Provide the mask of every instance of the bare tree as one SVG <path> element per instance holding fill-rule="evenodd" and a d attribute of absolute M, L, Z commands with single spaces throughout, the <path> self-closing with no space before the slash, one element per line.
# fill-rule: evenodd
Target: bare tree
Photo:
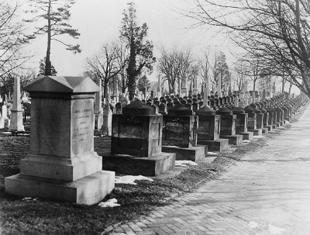
<path fill-rule="evenodd" d="M 120 61 L 122 57 L 123 50 L 121 45 L 117 43 L 106 43 L 100 48 L 99 52 L 92 57 L 87 59 L 87 65 L 88 69 L 87 70 L 90 75 L 96 79 L 102 79 L 102 85 L 104 88 L 104 92 L 103 96 L 107 103 L 108 93 L 108 85 L 111 80 L 112 79 L 120 74 L 125 66 L 125 62 L 120 66 Z"/>
<path fill-rule="evenodd" d="M 176 46 L 169 53 L 163 46 L 161 49 L 161 55 L 159 59 L 157 64 L 159 72 L 165 76 L 165 80 L 167 80 L 169 89 L 169 93 L 176 93 L 177 84 L 180 90 L 181 80 L 185 78 L 190 78 L 193 74 L 193 70 L 197 75 L 198 71 L 197 66 L 194 66 L 194 60 L 190 49 L 183 50 L 179 50 Z"/>
<path fill-rule="evenodd" d="M 244 49 L 257 58 L 269 65 L 270 73 L 279 74 L 287 73 L 285 78 L 290 78 L 296 86 L 310 97 L 310 90 L 307 79 L 307 75 L 310 68 L 310 43 L 309 39 L 310 27 L 308 20 L 310 9 L 309 0 L 246 0 L 234 1 L 230 3 L 222 0 L 194 0 L 194 8 L 186 12 L 188 17 L 195 19 L 198 25 L 209 25 L 227 29 L 231 35 L 231 39 Z"/>
<path fill-rule="evenodd" d="M 0 4 L 0 82 L 3 82 L 9 78 L 8 74 L 14 70 L 20 67 L 31 58 L 31 55 L 25 55 L 25 53 L 22 53 L 22 46 L 30 41 L 31 37 L 25 34 L 26 29 L 23 23 L 18 20 L 18 15 L 19 5 L 13 5 L 5 1 L 1 1 Z"/>

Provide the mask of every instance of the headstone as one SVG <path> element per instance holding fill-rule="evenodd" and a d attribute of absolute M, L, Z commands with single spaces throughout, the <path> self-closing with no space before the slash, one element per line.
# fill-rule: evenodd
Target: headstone
<path fill-rule="evenodd" d="M 94 110 L 95 116 L 95 130 L 101 130 L 103 123 L 103 117 L 102 100 L 102 96 L 101 83 L 102 83 L 101 79 L 98 79 L 97 82 L 98 88 L 99 86 L 99 90 L 95 95 L 95 106 Z"/>
<path fill-rule="evenodd" d="M 10 131 L 24 131 L 23 118 L 23 111 L 20 98 L 21 94 L 20 93 L 20 80 L 19 76 L 16 76 L 14 79 L 14 84 L 13 101 L 13 105 L 11 111 L 11 120 L 9 128 Z"/>
<path fill-rule="evenodd" d="M 167 105 L 165 103 L 161 103 L 158 108 L 159 108 L 159 113 L 163 115 L 167 114 Z"/>
<path fill-rule="evenodd" d="M 222 151 L 228 148 L 228 139 L 221 139 L 219 138 L 220 130 L 220 115 L 216 115 L 215 111 L 211 108 L 207 106 L 203 106 L 203 107 L 198 110 L 197 110 L 196 114 L 199 118 L 198 128 L 197 133 L 197 143 L 200 145 L 207 145 L 209 151 Z"/>
<path fill-rule="evenodd" d="M 8 119 L 7 112 L 7 106 L 5 102 L 1 108 L 2 110 L 1 118 L 0 116 L 1 122 L 0 120 L 1 125 L 0 128 L 8 128 L 10 123 L 10 120 Z"/>
<path fill-rule="evenodd" d="M 229 144 L 236 145 L 240 145 L 243 141 L 243 136 L 238 134 L 236 134 L 236 116 L 230 109 L 226 108 L 220 108 L 220 109 L 216 111 L 216 114 L 221 116 L 220 133 L 220 138 L 228 139 L 229 140 Z"/>
<path fill-rule="evenodd" d="M 168 115 L 164 115 L 163 144 L 162 148 L 163 152 L 172 152 L 176 153 L 176 160 L 186 160 L 199 161 L 204 159 L 207 155 L 208 150 L 206 146 L 197 146 L 197 130 L 198 120 L 197 116 L 193 115 L 191 105 L 187 106 L 179 104 L 168 110 Z"/>
<path fill-rule="evenodd" d="M 255 136 L 262 135 L 262 129 L 258 129 L 257 126 L 257 114 L 258 112 L 250 105 L 249 105 L 244 108 L 245 111 L 248 115 L 248 122 L 247 127 L 249 132 L 253 132 L 254 137 Z"/>
<path fill-rule="evenodd" d="M 112 132 L 112 114 L 113 114 L 109 104 L 105 105 L 104 106 L 102 114 L 102 122 L 101 131 L 101 135 L 106 136 L 111 136 Z"/>
<path fill-rule="evenodd" d="M 154 176 L 159 175 L 168 171 L 169 170 L 174 168 L 175 160 L 175 154 L 165 153 L 162 152 L 162 133 L 163 119 L 162 115 L 155 115 L 153 108 L 137 99 L 123 108 L 123 114 L 113 114 L 113 120 L 111 144 L 111 154 L 104 154 L 103 159 L 104 165 L 104 169 L 114 170 L 118 173 L 124 174 Z"/>
<path fill-rule="evenodd" d="M 31 137 L 29 154 L 20 162 L 20 174 L 5 178 L 5 190 L 7 193 L 21 196 L 44 198 L 54 200 L 68 201 L 80 204 L 93 204 L 100 201 L 114 189 L 114 172 L 106 171 L 102 171 L 102 159 L 94 150 L 93 122 L 94 110 L 94 97 L 99 88 L 90 78 L 78 77 L 68 77 L 46 76 L 35 80 L 24 89 L 30 93 L 31 99 Z"/>
<path fill-rule="evenodd" d="M 243 140 L 252 140 L 253 136 L 253 134 L 252 132 L 248 132 L 247 128 L 248 118 L 248 114 L 242 109 L 244 108 L 238 107 L 234 107 L 233 109 L 232 107 L 233 114 L 236 115 L 236 119 L 235 123 L 236 127 L 236 133 L 243 136 Z"/>

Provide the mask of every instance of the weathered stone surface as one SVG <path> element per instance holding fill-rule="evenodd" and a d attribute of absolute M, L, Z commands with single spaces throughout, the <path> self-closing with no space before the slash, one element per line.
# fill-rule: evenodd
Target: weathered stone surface
<path fill-rule="evenodd" d="M 197 133 L 198 137 L 198 144 L 201 144 L 201 141 L 206 140 L 215 140 L 219 139 L 220 123 L 220 115 L 211 115 L 209 116 L 199 116 L 199 123 Z"/>
<path fill-rule="evenodd" d="M 162 138 L 162 132 L 163 120 L 162 116 L 157 115 L 143 116 L 138 116 L 115 114 L 113 116 L 112 128 L 111 151 L 112 154 L 125 154 L 132 155 L 138 157 L 150 157 L 153 155 L 161 152 Z"/>
<path fill-rule="evenodd" d="M 236 119 L 235 123 L 236 127 L 236 132 L 237 134 L 247 132 L 247 126 L 248 118 L 248 114 L 246 113 L 239 113 L 241 114 L 236 114 Z"/>
<path fill-rule="evenodd" d="M 192 147 L 197 145 L 197 117 L 192 115 L 188 116 L 174 116 L 164 115 L 164 119 L 163 140 L 163 146 L 175 146 L 183 148 Z"/>
<path fill-rule="evenodd" d="M 235 135 L 236 133 L 236 123 L 235 125 L 236 119 L 236 115 L 221 115 L 220 133 L 220 136 L 225 135 Z"/>
<path fill-rule="evenodd" d="M 14 176 L 5 179 L 5 189 L 7 193 L 25 196 L 32 196 L 58 200 L 65 200 L 77 203 L 86 204 L 92 204 L 101 200 L 114 189 L 114 172 L 106 172 L 102 171 L 102 159 L 94 151 L 93 121 L 94 111 L 94 98 L 95 92 L 99 89 L 90 78 L 72 77 L 60 77 L 48 76 L 37 79 L 24 89 L 30 92 L 31 100 L 31 137 L 29 154 L 21 162 L 21 174 Z"/>

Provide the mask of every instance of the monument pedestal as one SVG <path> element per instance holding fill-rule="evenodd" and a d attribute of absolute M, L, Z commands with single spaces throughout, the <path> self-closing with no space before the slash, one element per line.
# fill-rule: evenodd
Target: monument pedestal
<path fill-rule="evenodd" d="M 43 198 L 53 200 L 67 201 L 79 204 L 91 205 L 99 202 L 114 189 L 114 181 L 115 173 L 110 171 L 99 171 L 93 174 L 71 182 L 46 178 L 30 176 L 22 174 L 13 175 L 5 178 L 5 189 L 6 193 L 22 196 Z"/>
<path fill-rule="evenodd" d="M 208 151 L 218 151 L 220 152 L 228 148 L 229 146 L 229 140 L 227 139 L 218 139 L 216 140 L 201 140 L 200 139 L 199 144 L 206 145 L 208 146 Z"/>
<path fill-rule="evenodd" d="M 150 157 L 140 157 L 123 154 L 106 155 L 102 157 L 104 169 L 108 170 L 112 170 L 119 173 L 124 174 L 134 175 L 155 176 L 162 174 L 168 171 L 173 169 L 175 165 L 175 153 L 167 153 L 161 152 L 163 153 L 156 154 Z"/>
<path fill-rule="evenodd" d="M 224 139 L 228 139 L 229 140 L 229 144 L 234 145 L 239 145 L 243 143 L 243 135 L 236 134 L 234 135 L 221 135 L 220 137 Z"/>
<path fill-rule="evenodd" d="M 48 76 L 35 80 L 24 89 L 29 92 L 31 97 L 31 137 L 29 154 L 21 161 L 20 170 L 20 174 L 5 178 L 5 189 L 6 193 L 22 196 L 46 198 L 52 200 L 62 200 L 82 204 L 90 205 L 100 201 L 113 190 L 115 173 L 108 171 L 102 171 L 102 159 L 94 151 L 93 121 L 94 119 L 94 94 L 99 88 L 90 78 L 78 77 L 63 77 Z"/>
<path fill-rule="evenodd" d="M 241 135 L 243 136 L 243 140 L 252 140 L 253 138 L 253 132 L 252 132 L 246 131 L 248 132 L 240 132 L 236 134 Z"/>
<path fill-rule="evenodd" d="M 163 152 L 170 153 L 175 153 L 176 155 L 176 160 L 190 160 L 196 162 L 204 160 L 207 155 L 208 151 L 208 146 L 194 146 L 186 148 L 182 148 L 174 146 L 163 146 L 162 149 Z"/>
<path fill-rule="evenodd" d="M 262 129 L 249 129 L 248 131 L 253 133 L 254 136 L 261 136 L 262 134 Z"/>

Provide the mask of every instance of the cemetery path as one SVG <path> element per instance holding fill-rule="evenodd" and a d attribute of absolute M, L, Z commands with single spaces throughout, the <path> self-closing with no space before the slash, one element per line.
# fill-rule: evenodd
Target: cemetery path
<path fill-rule="evenodd" d="M 110 234 L 157 234 L 161 235 L 172 234 L 201 234 L 224 235 L 236 234 L 255 235 L 306 235 L 310 233 L 310 107 L 309 105 L 298 121 L 281 131 L 281 134 L 267 141 L 268 145 L 257 151 L 249 153 L 217 179 L 204 184 L 195 192 L 180 197 L 171 205 L 158 208 L 148 217 L 144 217 L 137 221 L 119 226 Z"/>

